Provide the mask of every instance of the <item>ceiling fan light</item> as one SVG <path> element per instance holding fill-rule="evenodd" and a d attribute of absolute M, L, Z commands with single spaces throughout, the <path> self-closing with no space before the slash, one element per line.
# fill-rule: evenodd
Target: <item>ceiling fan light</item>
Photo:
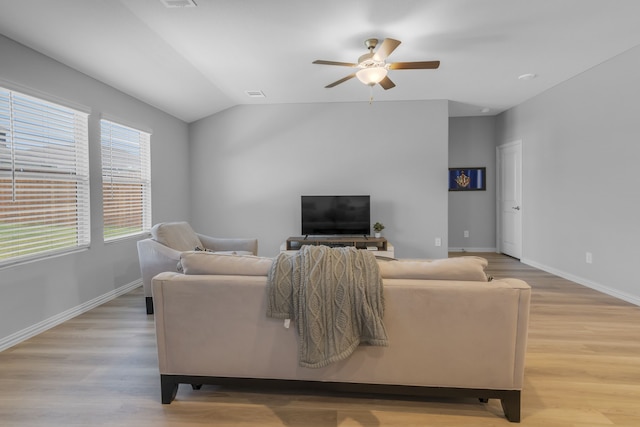
<path fill-rule="evenodd" d="M 369 68 L 364 68 L 356 72 L 356 76 L 362 83 L 373 86 L 381 81 L 386 77 L 388 70 L 383 67 L 373 67 Z"/>

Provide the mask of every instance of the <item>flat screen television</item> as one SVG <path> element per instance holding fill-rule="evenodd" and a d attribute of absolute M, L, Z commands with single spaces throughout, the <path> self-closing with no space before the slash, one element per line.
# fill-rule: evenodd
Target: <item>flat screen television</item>
<path fill-rule="evenodd" d="M 302 195 L 301 199 L 302 235 L 368 235 L 370 231 L 370 195 L 348 195 L 320 196 Z"/>

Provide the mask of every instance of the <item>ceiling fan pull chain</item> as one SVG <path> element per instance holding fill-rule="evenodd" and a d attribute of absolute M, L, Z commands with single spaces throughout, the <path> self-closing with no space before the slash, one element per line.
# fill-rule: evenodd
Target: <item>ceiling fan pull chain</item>
<path fill-rule="evenodd" d="M 370 89 L 370 96 L 369 105 L 371 105 L 373 101 L 373 85 L 369 85 Z"/>

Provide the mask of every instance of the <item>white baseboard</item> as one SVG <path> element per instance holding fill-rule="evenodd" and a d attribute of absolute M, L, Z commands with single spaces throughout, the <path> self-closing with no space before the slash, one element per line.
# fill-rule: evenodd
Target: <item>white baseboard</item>
<path fill-rule="evenodd" d="M 142 285 L 142 280 L 139 279 L 107 293 L 77 306 L 51 317 L 29 327 L 12 334 L 4 338 L 0 339 L 0 352 L 5 350 L 43 332 L 92 309 L 131 291 L 132 290 Z"/>
<path fill-rule="evenodd" d="M 571 281 L 598 291 L 603 293 L 639 306 L 640 306 L 640 297 L 623 292 L 572 274 L 545 265 L 529 259 L 522 258 L 520 261 L 525 264 Z"/>
<path fill-rule="evenodd" d="M 495 247 L 491 248 L 483 248 L 471 247 L 461 248 L 451 247 L 447 249 L 450 252 L 492 252 L 494 253 L 498 251 Z"/>

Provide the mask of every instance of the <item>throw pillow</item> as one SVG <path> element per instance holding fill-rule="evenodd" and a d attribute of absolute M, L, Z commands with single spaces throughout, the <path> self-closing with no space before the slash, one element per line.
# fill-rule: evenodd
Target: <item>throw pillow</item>
<path fill-rule="evenodd" d="M 222 253 L 199 251 L 189 251 L 181 253 L 180 262 L 184 274 L 195 275 L 236 275 L 259 276 L 267 276 L 273 262 L 272 258 L 261 257 L 249 255 Z"/>
<path fill-rule="evenodd" d="M 153 239 L 162 244 L 177 251 L 189 251 L 196 247 L 202 247 L 202 243 L 188 222 L 168 222 L 156 224 L 151 230 L 151 234 Z"/>
<path fill-rule="evenodd" d="M 488 262 L 485 258 L 469 256 L 430 260 L 403 260 L 379 262 L 379 267 L 383 278 L 404 279 L 445 280 L 478 281 L 487 282 L 488 278 L 485 272 Z"/>

